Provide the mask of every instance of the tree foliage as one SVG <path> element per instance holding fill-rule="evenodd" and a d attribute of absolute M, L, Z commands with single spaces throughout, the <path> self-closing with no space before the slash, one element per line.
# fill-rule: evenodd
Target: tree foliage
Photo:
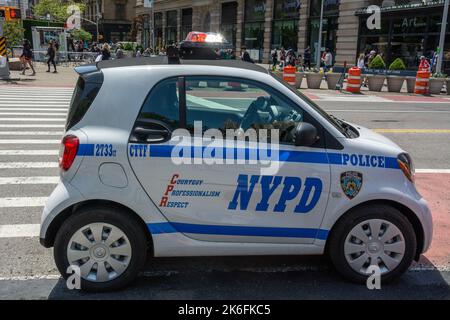
<path fill-rule="evenodd" d="M 386 65 L 381 55 L 378 55 L 370 62 L 369 67 L 371 69 L 385 69 L 386 67 Z"/>
<path fill-rule="evenodd" d="M 5 21 L 3 27 L 4 36 L 6 37 L 7 41 L 9 47 L 16 46 L 20 46 L 24 37 L 24 33 L 25 29 L 22 26 L 22 25 L 20 21 Z"/>
<path fill-rule="evenodd" d="M 80 13 L 85 12 L 86 4 L 81 1 L 76 1 L 54 0 L 39 0 L 39 2 L 33 6 L 33 11 L 36 16 L 42 17 L 46 17 L 47 14 L 50 14 L 52 20 L 56 20 L 58 21 L 65 22 L 72 13 L 67 11 L 68 7 L 72 5 L 77 5 L 80 9 Z"/>
<path fill-rule="evenodd" d="M 73 39 L 86 41 L 90 42 L 92 39 L 92 34 L 82 29 L 75 29 L 71 31 L 70 34 Z"/>
<path fill-rule="evenodd" d="M 390 70 L 405 70 L 406 68 L 406 67 L 402 59 L 401 58 L 397 58 L 390 64 L 389 69 Z"/>

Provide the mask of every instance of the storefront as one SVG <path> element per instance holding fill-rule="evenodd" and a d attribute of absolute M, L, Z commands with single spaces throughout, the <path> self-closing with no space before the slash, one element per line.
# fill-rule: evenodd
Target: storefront
<path fill-rule="evenodd" d="M 323 4 L 324 8 L 323 13 L 322 36 L 321 51 L 324 51 L 328 47 L 335 56 L 336 49 L 338 24 L 340 0 L 323 0 Z M 312 57 L 312 63 L 316 63 L 316 54 L 318 46 L 318 42 L 320 22 L 321 0 L 310 0 L 310 17 L 308 42 L 311 49 Z"/>
<path fill-rule="evenodd" d="M 155 48 L 162 48 L 163 44 L 163 14 L 162 12 L 158 12 L 154 14 L 154 40 Z"/>
<path fill-rule="evenodd" d="M 252 58 L 257 61 L 261 61 L 263 56 L 264 38 L 264 30 L 265 18 L 266 4 L 265 0 L 246 0 L 245 3 L 244 16 L 243 39 L 243 43 L 249 52 Z"/>
<path fill-rule="evenodd" d="M 421 55 L 431 59 L 438 48 L 442 19 L 442 12 L 443 6 L 442 1 L 436 1 L 427 4 L 415 5 L 405 5 L 396 7 L 382 8 L 381 21 L 381 29 L 368 30 L 366 23 L 367 14 L 364 14 L 364 9 L 356 13 L 360 16 L 360 25 L 358 49 L 358 53 L 367 53 L 374 50 L 382 55 L 387 65 L 397 58 L 401 58 L 404 62 L 408 69 L 417 69 Z M 445 73 L 450 73 L 450 35 L 449 24 L 447 24 L 446 42 L 444 48 L 444 55 L 443 68 Z"/>
<path fill-rule="evenodd" d="M 170 45 L 177 42 L 177 12 L 176 10 L 166 11 L 166 18 L 165 39 L 165 46 Z"/>
<path fill-rule="evenodd" d="M 181 40 L 184 40 L 190 31 L 192 31 L 192 22 L 193 12 L 192 8 L 186 8 L 181 10 L 181 36 Z"/>
<path fill-rule="evenodd" d="M 297 52 L 298 34 L 299 13 L 300 7 L 300 0 L 274 0 L 274 13 L 272 31 L 272 35 L 271 48 L 279 48 L 292 49 Z"/>
<path fill-rule="evenodd" d="M 236 43 L 237 18 L 237 9 L 238 5 L 237 2 L 227 2 L 222 4 L 220 29 L 221 33 L 228 42 L 232 44 L 235 49 Z"/>

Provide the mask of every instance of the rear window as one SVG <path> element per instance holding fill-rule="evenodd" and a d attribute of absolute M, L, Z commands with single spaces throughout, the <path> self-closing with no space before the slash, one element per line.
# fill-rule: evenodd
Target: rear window
<path fill-rule="evenodd" d="M 72 97 L 69 109 L 66 125 L 66 131 L 70 129 L 82 119 L 88 110 L 95 99 L 100 89 L 103 82 L 103 74 L 99 71 L 97 72 L 81 75 L 78 80 Z"/>

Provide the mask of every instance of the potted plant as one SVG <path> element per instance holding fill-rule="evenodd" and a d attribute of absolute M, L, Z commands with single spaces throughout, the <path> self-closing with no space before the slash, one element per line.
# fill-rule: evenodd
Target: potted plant
<path fill-rule="evenodd" d="M 446 91 L 447 95 L 450 95 L 450 78 L 446 78 Z"/>
<path fill-rule="evenodd" d="M 411 76 L 407 76 L 406 78 L 407 90 L 408 93 L 414 93 L 415 87 L 416 77 Z"/>
<path fill-rule="evenodd" d="M 446 74 L 440 73 L 433 73 L 429 80 L 429 93 L 432 94 L 440 94 L 441 91 L 443 87 L 443 85 L 446 79 Z"/>
<path fill-rule="evenodd" d="M 368 82 L 368 86 L 370 91 L 375 91 L 380 92 L 382 89 L 384 82 L 385 78 L 385 74 L 374 74 L 372 75 L 367 75 Z M 378 55 L 370 62 L 369 67 L 370 69 L 381 70 L 385 70 L 386 66 L 386 65 L 383 59 L 380 55 Z"/>
<path fill-rule="evenodd" d="M 301 88 L 301 86 L 304 75 L 303 71 L 300 69 L 301 70 L 297 70 L 296 75 L 296 88 L 299 89 Z"/>
<path fill-rule="evenodd" d="M 337 73 L 333 72 L 333 69 L 329 69 L 331 70 L 325 74 L 327 75 L 325 75 L 327 83 L 328 89 L 334 90 L 341 76 L 341 73 Z"/>
<path fill-rule="evenodd" d="M 322 80 L 323 78 L 323 71 L 320 70 L 316 68 L 315 67 L 312 71 L 314 72 L 305 72 L 307 83 L 308 88 L 313 89 L 320 89 Z"/>
<path fill-rule="evenodd" d="M 396 75 L 388 75 L 387 78 L 388 91 L 391 92 L 400 92 L 404 82 L 405 78 L 404 76 Z M 389 69 L 391 71 L 399 71 L 407 69 L 402 59 L 398 58 L 397 58 L 390 64 Z"/>

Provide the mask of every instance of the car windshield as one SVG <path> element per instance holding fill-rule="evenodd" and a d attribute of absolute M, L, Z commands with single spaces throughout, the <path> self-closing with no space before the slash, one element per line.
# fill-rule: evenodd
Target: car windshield
<path fill-rule="evenodd" d="M 329 114 L 313 101 L 305 95 L 299 91 L 295 89 L 290 85 L 283 81 L 278 77 L 271 72 L 269 73 L 279 82 L 292 91 L 297 95 L 324 118 L 344 135 L 350 138 L 354 136 L 354 132 L 352 128 L 348 124 L 332 115 Z"/>

